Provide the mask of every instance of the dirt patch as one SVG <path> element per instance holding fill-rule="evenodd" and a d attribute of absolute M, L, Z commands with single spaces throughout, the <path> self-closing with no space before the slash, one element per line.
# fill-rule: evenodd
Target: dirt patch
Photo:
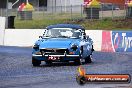
<path fill-rule="evenodd" d="M 128 28 L 132 29 L 132 18 L 130 19 L 123 19 L 113 20 L 113 22 L 117 23 L 115 26 L 115 27 L 120 28 L 125 28 L 130 29 Z"/>
<path fill-rule="evenodd" d="M 98 20 L 83 19 L 75 19 L 66 21 L 65 23 L 78 24 L 82 25 L 83 26 L 87 29 L 94 29 L 109 30 L 115 30 L 113 29 L 118 30 L 116 29 L 122 30 L 126 29 L 127 30 L 132 30 L 132 18 L 130 19 L 112 19 L 114 20 L 107 18 L 106 19 Z"/>

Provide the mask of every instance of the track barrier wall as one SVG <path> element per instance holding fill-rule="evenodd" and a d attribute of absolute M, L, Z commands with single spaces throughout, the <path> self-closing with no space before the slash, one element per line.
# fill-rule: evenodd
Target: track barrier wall
<path fill-rule="evenodd" d="M 86 30 L 86 34 L 92 39 L 94 43 L 93 44 L 95 50 L 97 51 L 101 51 L 102 37 L 102 30 Z"/>
<path fill-rule="evenodd" d="M 110 52 L 132 52 L 132 31 L 102 31 L 102 42 L 101 51 Z"/>
<path fill-rule="evenodd" d="M 95 30 L 86 30 L 86 34 L 89 35 L 90 39 L 91 37 L 94 43 L 93 46 L 94 44 L 94 48 L 96 51 L 111 52 L 132 52 L 132 31 L 111 31 Z M 17 46 L 24 47 L 33 46 L 34 42 L 38 39 L 39 39 L 39 35 L 40 36 L 44 33 L 44 29 L 5 29 L 5 31 L 3 32 L 4 37 L 0 38 L 0 45 L 9 46 Z M 5 39 L 2 39 L 3 38 Z"/>
<path fill-rule="evenodd" d="M 6 18 L 4 17 L 0 17 L 0 45 L 4 45 L 4 40 L 5 28 Z"/>
<path fill-rule="evenodd" d="M 116 31 L 100 30 L 86 30 L 86 34 L 93 40 L 94 44 L 93 43 L 95 51 L 112 52 L 132 52 L 132 31 Z M 6 19 L 5 17 L 0 17 L 0 45 L 9 46 L 15 46 L 26 47 L 33 46 L 33 45 L 38 38 L 39 40 L 39 36 L 42 36 L 44 32 L 44 29 L 5 29 L 5 25 Z"/>
<path fill-rule="evenodd" d="M 41 29 L 14 29 L 16 30 L 11 29 L 7 29 L 5 30 L 5 34 L 4 45 L 7 46 L 19 46 L 23 47 L 24 45 L 24 47 L 33 46 L 33 44 L 36 43 L 34 42 L 40 38 L 38 37 L 44 33 L 44 28 L 43 30 Z"/>

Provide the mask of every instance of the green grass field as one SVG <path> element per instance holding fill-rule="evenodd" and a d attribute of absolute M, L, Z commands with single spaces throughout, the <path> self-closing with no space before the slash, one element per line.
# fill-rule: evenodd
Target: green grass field
<path fill-rule="evenodd" d="M 131 21 L 123 20 L 113 20 L 109 19 L 105 20 L 107 19 L 101 20 L 78 20 L 62 19 L 41 19 L 37 20 L 25 20 L 27 21 L 23 20 L 15 20 L 15 28 L 18 29 L 42 29 L 49 25 L 57 24 L 62 23 L 66 23 L 79 24 L 85 27 L 85 28 L 89 30 L 94 29 L 109 30 L 125 30 L 123 29 L 128 30 L 132 30 L 132 19 Z"/>
<path fill-rule="evenodd" d="M 62 13 L 58 14 L 40 13 L 33 13 L 33 20 L 21 20 L 18 18 L 15 19 L 15 28 L 18 29 L 42 29 L 49 25 L 57 24 L 62 23 L 66 23 L 79 24 L 85 27 L 86 29 L 91 30 L 95 29 L 98 30 L 96 29 L 107 30 L 132 30 L 132 19 L 116 18 L 115 17 L 112 21 L 112 18 L 106 18 L 98 20 L 95 20 L 85 19 L 86 16 L 83 14 L 74 14 Z"/>

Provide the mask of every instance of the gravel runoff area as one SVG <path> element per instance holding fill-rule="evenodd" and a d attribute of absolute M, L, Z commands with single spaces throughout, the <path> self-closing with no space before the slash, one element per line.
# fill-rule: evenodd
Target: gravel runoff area
<path fill-rule="evenodd" d="M 77 84 L 75 77 L 75 74 L 76 76 L 78 66 L 74 65 L 72 64 L 74 63 L 53 63 L 51 66 L 47 65 L 43 62 L 40 67 L 33 67 L 31 63 L 31 55 L 32 49 L 30 48 L 14 47 L 4 46 L 0 46 L 0 88 L 132 88 L 132 82 L 128 84 L 108 84 L 96 83 L 86 84 L 82 86 Z M 101 52 L 97 52 L 95 51 L 92 57 L 93 57 L 93 63 L 88 64 L 84 64 L 83 67 L 87 70 L 87 74 L 128 74 L 132 75 L 132 52 L 127 53 L 121 52 L 123 53 L 115 53 Z"/>

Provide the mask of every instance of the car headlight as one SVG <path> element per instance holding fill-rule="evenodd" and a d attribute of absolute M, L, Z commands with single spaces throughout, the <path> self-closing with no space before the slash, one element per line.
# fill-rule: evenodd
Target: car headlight
<path fill-rule="evenodd" d="M 36 55 L 41 55 L 43 53 L 39 52 L 35 52 Z"/>
<path fill-rule="evenodd" d="M 39 45 L 35 45 L 34 44 L 33 49 L 38 50 L 39 50 Z"/>
<path fill-rule="evenodd" d="M 75 51 L 77 50 L 78 46 L 76 44 L 72 44 L 71 47 L 72 50 Z"/>

